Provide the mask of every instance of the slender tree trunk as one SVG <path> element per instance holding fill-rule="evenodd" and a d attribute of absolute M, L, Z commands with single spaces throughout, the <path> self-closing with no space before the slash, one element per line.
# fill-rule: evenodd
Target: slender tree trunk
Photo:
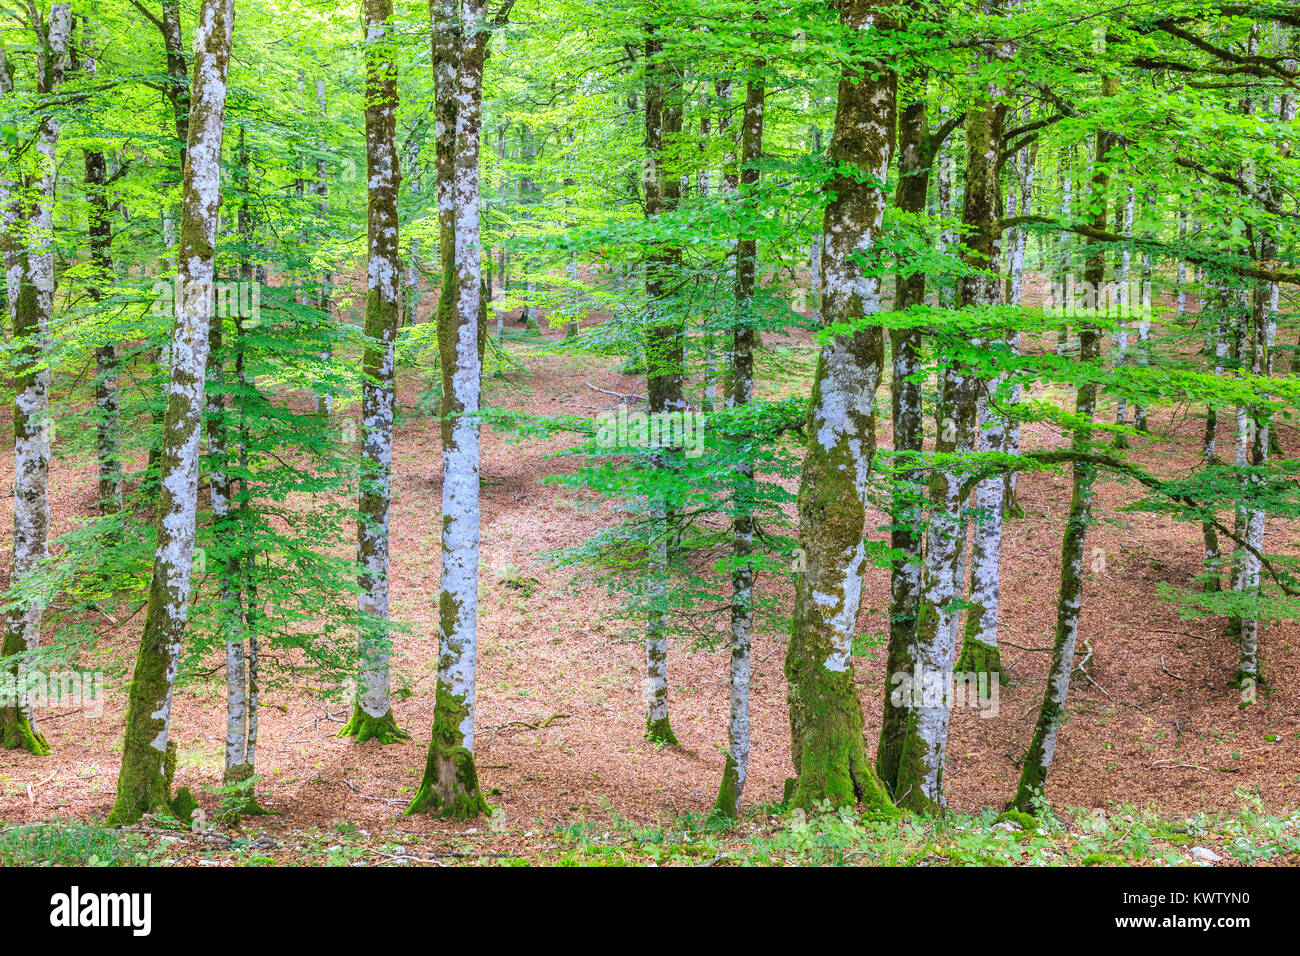
<path fill-rule="evenodd" d="M 186 171 L 180 230 L 178 299 L 172 349 L 173 359 L 161 459 L 161 491 L 157 543 L 145 625 L 130 691 L 124 748 L 116 800 L 108 822 L 117 826 L 138 820 L 142 813 L 161 808 L 169 800 L 168 732 L 172 693 L 185 634 L 194 544 L 199 445 L 210 310 L 213 296 L 214 248 L 220 192 L 220 165 L 227 76 L 234 16 L 233 0 L 204 0 L 197 34 Z"/>
<path fill-rule="evenodd" d="M 1224 374 L 1227 357 L 1227 343 L 1224 316 L 1227 305 L 1227 293 L 1213 295 L 1206 333 L 1205 350 L 1207 360 L 1211 361 L 1214 375 L 1220 377 Z M 1208 594 L 1222 590 L 1222 556 L 1216 524 L 1204 520 L 1202 527 L 1204 546 L 1204 557 L 1202 590 Z M 1210 404 L 1206 406 L 1206 419 L 1202 442 L 1202 465 L 1209 467 L 1219 463 L 1217 452 L 1217 438 L 1219 414 L 1217 406 Z"/>
<path fill-rule="evenodd" d="M 50 517 L 48 491 L 51 426 L 49 394 L 52 376 L 46 362 L 54 303 L 53 212 L 57 179 L 57 145 L 61 125 L 53 115 L 42 116 L 36 132 L 37 171 L 32 186 L 35 199 L 26 211 L 27 231 L 18 258 L 18 287 L 14 313 L 15 366 L 14 381 L 14 526 L 10 589 L 22 588 L 47 556 Z M 39 729 L 23 675 L 22 661 L 38 647 L 45 599 L 29 593 L 5 610 L 0 656 L 8 670 L 16 671 L 16 694 L 13 703 L 0 705 L 0 746 L 6 749 L 22 748 L 40 757 L 51 751 Z M 38 64 L 37 91 L 46 96 L 63 83 L 68 64 L 72 17 L 68 3 L 52 6 Z"/>
<path fill-rule="evenodd" d="M 916 616 L 920 594 L 924 484 L 922 471 L 917 468 L 924 436 L 920 373 L 922 336 L 920 328 L 890 330 L 892 363 L 891 398 L 894 469 L 890 545 L 897 555 L 890 567 L 891 597 L 886 675 L 912 672 Z M 904 213 L 922 213 L 925 206 L 935 146 L 929 127 L 924 77 L 917 77 L 915 94 L 900 112 L 898 127 L 898 182 L 894 205 Z M 893 792 L 908 712 L 907 706 L 895 706 L 890 694 L 888 677 L 875 767 L 883 783 Z M 924 271 L 898 277 L 894 306 L 899 311 L 924 302 L 926 286 Z"/>
<path fill-rule="evenodd" d="M 191 96 L 179 0 L 161 0 L 159 18 L 150 17 L 162 35 L 167 69 L 166 98 L 171 108 L 174 129 L 178 145 L 172 183 L 181 183 L 184 174 L 188 148 Z M 158 404 L 153 416 L 157 433 L 149 451 L 146 470 L 146 485 L 153 486 L 160 472 L 166 409 L 166 401 Z M 162 210 L 164 246 L 170 256 L 177 243 L 175 225 L 182 211 L 167 203 Z M 170 344 L 159 349 L 159 362 L 165 368 L 170 365 Z M 163 270 L 170 269 L 170 261 L 163 261 Z"/>
<path fill-rule="evenodd" d="M 661 495 L 650 500 L 648 605 L 646 635 L 647 686 L 646 739 L 674 745 L 678 742 L 670 726 L 667 682 L 669 565 L 678 520 L 672 502 Z M 680 197 L 680 180 L 664 160 L 669 148 L 674 147 L 683 125 L 682 78 L 678 65 L 664 55 L 663 44 L 651 26 L 646 41 L 646 105 L 645 120 L 647 155 L 645 190 L 646 219 L 675 211 Z M 672 245 L 661 245 L 650 253 L 645 282 L 651 317 L 645 336 L 647 371 L 647 404 L 651 416 L 683 411 L 686 406 L 683 389 L 684 331 L 679 320 L 664 316 L 670 295 L 669 288 L 680 272 L 681 251 Z M 652 454 L 652 467 L 661 470 L 672 469 L 679 450 L 662 447 Z"/>
<path fill-rule="evenodd" d="M 1142 252 L 1140 262 L 1141 273 L 1138 302 L 1136 308 L 1138 342 L 1136 352 L 1136 363 L 1139 368 L 1146 369 L 1150 366 L 1151 349 L 1150 342 L 1152 310 L 1152 293 L 1153 263 L 1151 255 L 1147 252 Z M 1141 402 L 1135 403 L 1134 426 L 1137 432 L 1148 433 L 1147 408 Z M 1146 202 L 1154 211 L 1154 196 L 1146 196 Z"/>
<path fill-rule="evenodd" d="M 322 154 L 316 161 L 315 172 L 315 192 L 317 196 L 317 213 L 322 230 L 329 230 L 328 166 L 325 158 Z M 333 325 L 333 307 L 332 296 L 333 274 L 327 268 L 321 275 L 321 286 L 317 306 L 327 324 Z M 319 115 L 322 126 L 321 141 L 317 146 L 323 150 L 325 134 L 324 129 L 327 118 L 327 111 L 324 79 L 316 79 L 316 93 Z M 323 418 L 328 417 L 332 408 L 332 395 L 327 390 L 317 397 L 317 414 Z M 328 349 L 320 354 L 322 364 L 328 364 L 333 358 L 332 349 Z"/>
<path fill-rule="evenodd" d="M 418 322 L 418 308 L 421 295 L 421 279 L 418 265 L 419 247 L 418 238 L 413 236 L 410 242 L 410 249 L 405 272 L 404 294 L 402 302 L 403 312 L 402 324 L 406 326 L 413 325 Z M 418 175 L 420 148 L 419 140 L 413 136 L 409 150 L 409 162 L 412 178 L 410 190 L 414 195 L 420 192 L 420 183 Z"/>
<path fill-rule="evenodd" d="M 823 237 L 819 233 L 814 235 L 810 249 L 809 290 L 810 316 L 815 322 L 821 322 L 821 311 L 820 307 Z M 812 126 L 811 131 L 812 150 L 815 156 L 820 156 L 822 149 L 822 132 L 820 126 Z"/>
<path fill-rule="evenodd" d="M 0 163 L 0 250 L 5 276 L 4 288 L 5 314 L 11 328 L 16 326 L 16 310 L 22 271 L 22 261 L 19 254 L 22 248 L 18 225 L 23 218 L 20 184 L 12 178 L 16 165 L 13 161 L 12 147 L 5 147 L 3 154 L 4 163 Z M 0 97 L 8 98 L 13 95 L 13 79 L 3 44 L 0 44 Z"/>
<path fill-rule="evenodd" d="M 365 323 L 366 341 L 362 395 L 362 437 L 358 515 L 358 610 L 360 614 L 358 696 L 353 714 L 339 734 L 362 742 L 375 738 L 386 744 L 410 737 L 398 727 L 391 707 L 389 609 L 389 542 L 395 390 L 395 342 L 401 318 L 399 292 L 400 272 L 397 197 L 401 177 L 396 142 L 397 85 L 391 0 L 367 0 L 365 8 L 367 57 L 366 118 L 368 185 L 368 286 Z"/>
<path fill-rule="evenodd" d="M 1020 150 L 1021 159 L 1018 168 L 1018 208 L 1021 215 L 1031 215 L 1038 153 L 1038 146 L 1037 142 Z M 1008 304 L 1019 305 L 1021 301 L 1028 232 L 1022 228 L 1015 231 L 1015 243 L 1009 278 Z M 1003 517 L 1024 517 L 1017 496 L 1018 472 L 1013 470 L 1001 479 L 1002 497 L 1000 505 Z M 998 426 L 1006 428 L 1002 450 L 1009 454 L 1018 454 L 1020 450 L 1021 428 L 1019 417 L 1013 414 Z M 1021 350 L 1021 332 L 1017 328 L 1008 335 L 1007 343 L 1012 355 L 1019 355 Z M 1017 383 L 1011 387 L 1006 401 L 1013 408 L 1021 402 L 1022 386 Z M 1000 523 L 994 532 L 1000 548 L 1001 528 Z M 1039 234 L 1039 254 L 1042 261 L 1042 238 Z M 1024 116 L 1028 120 L 1031 115 L 1027 106 Z M 985 542 L 992 543 L 993 537 Z"/>
<path fill-rule="evenodd" d="M 1058 318 L 1061 322 L 1057 340 L 1057 354 L 1065 354 L 1069 349 L 1069 334 L 1067 316 L 1067 286 L 1071 281 L 1073 233 L 1064 230 L 1058 236 L 1058 283 L 1053 286 Z M 1058 169 L 1062 185 L 1061 220 L 1067 223 L 1071 221 L 1074 175 L 1073 168 L 1073 144 L 1062 145 Z"/>
<path fill-rule="evenodd" d="M 1131 252 L 1127 246 L 1120 251 L 1120 262 L 1116 281 L 1119 313 L 1115 331 L 1115 367 L 1120 368 L 1128 365 L 1128 320 L 1131 316 L 1132 309 L 1130 281 L 1131 275 Z M 1126 204 L 1121 210 L 1117 210 L 1117 218 L 1121 218 L 1121 230 L 1126 240 L 1132 236 L 1136 196 L 1135 187 L 1129 185 Z M 1126 424 L 1127 418 L 1126 400 L 1122 393 L 1117 397 L 1116 424 L 1122 426 Z M 1112 444 L 1117 448 L 1125 448 L 1129 445 L 1123 432 L 1118 432 Z"/>
<path fill-rule="evenodd" d="M 952 674 L 963 572 L 962 559 L 966 536 L 965 504 L 960 473 L 950 465 L 933 469 L 928 493 L 931 507 L 914 644 L 912 680 L 923 690 L 927 687 L 944 689 L 939 703 L 911 701 L 900 751 L 895 803 L 919 811 L 939 810 L 943 805 L 943 773 L 949 718 L 948 684 Z M 1001 147 L 1005 107 L 996 102 L 997 91 L 992 89 L 967 113 L 967 162 L 963 200 L 963 222 L 969 234 L 965 259 L 978 273 L 958 279 L 958 305 L 964 308 L 996 304 L 1001 286 L 996 271 L 1001 203 L 997 159 Z M 958 455 L 974 449 L 977 409 L 974 377 L 965 365 L 948 359 L 942 372 L 936 454 Z M 1002 488 L 999 481 L 997 491 L 1000 505 Z"/>
<path fill-rule="evenodd" d="M 750 659 L 753 610 L 754 464 L 751 456 L 738 463 L 734 482 L 732 528 L 733 564 L 730 612 L 731 638 L 729 727 L 727 756 L 716 808 L 728 816 L 736 817 L 747 774 L 750 750 Z M 736 275 L 736 300 L 739 314 L 731 354 L 731 408 L 750 404 L 754 398 L 753 357 L 757 333 L 752 322 L 758 246 L 754 238 L 741 238 L 737 244 Z M 741 132 L 741 185 L 748 191 L 755 191 L 761 175 L 757 165 L 762 153 L 765 87 L 760 77 L 748 82 Z M 751 67 L 757 72 L 765 66 L 761 60 Z"/>
<path fill-rule="evenodd" d="M 1042 799 L 1068 697 L 1078 633 L 1083 581 L 1083 561 L 1086 532 L 1090 522 L 1095 470 L 1090 463 L 1076 462 L 1073 467 L 1071 504 L 1062 543 L 1061 578 L 1051 665 L 1043 701 L 1012 805 L 1021 812 L 1036 813 L 1038 800 Z M 1109 175 L 1106 158 L 1116 139 L 1115 134 L 1102 130 L 1097 133 L 1089 209 L 1093 211 L 1093 226 L 1098 229 L 1105 229 Z M 1085 282 L 1092 310 L 1099 308 L 1100 293 L 1105 276 L 1105 252 L 1098 250 L 1089 255 L 1085 265 Z M 1100 331 L 1091 321 L 1080 324 L 1080 363 L 1096 362 L 1100 356 Z M 1091 423 L 1096 413 L 1097 385 L 1088 383 L 1079 387 L 1076 394 L 1076 415 L 1081 422 Z M 1074 449 L 1087 452 L 1091 444 L 1091 428 L 1086 424 L 1077 428 L 1073 440 Z M 1111 98 L 1119 92 L 1118 78 L 1108 75 L 1102 78 L 1102 94 Z"/>
<path fill-rule="evenodd" d="M 832 336 L 821 349 L 809 407 L 808 442 L 798 496 L 799 539 L 803 558 L 797 580 L 793 624 L 785 662 L 791 729 L 791 756 L 797 776 L 790 796 L 793 806 L 809 808 L 826 799 L 839 806 L 861 801 L 876 810 L 891 810 L 889 798 L 869 759 L 863 742 L 863 720 L 851 655 L 866 560 L 863 538 L 867 483 L 875 450 L 875 396 L 883 375 L 884 345 L 882 328 L 870 324 L 855 333 Z M 836 171 L 827 186 L 829 200 L 824 214 L 823 324 L 859 323 L 881 310 L 880 280 L 865 272 L 863 259 L 874 259 L 887 199 L 883 189 L 893 152 L 896 115 L 896 76 L 881 63 L 857 61 L 844 64 L 829 158 Z M 841 24 L 854 32 L 893 27 L 889 5 L 868 0 L 847 0 L 838 5 Z"/>
<path fill-rule="evenodd" d="M 488 50 L 484 0 L 460 0 L 453 171 L 455 312 L 439 323 L 439 339 L 443 392 L 441 433 L 442 445 L 442 560 L 439 605 L 439 661 L 434 721 L 423 781 L 406 813 L 431 810 L 447 816 L 472 817 L 489 810 L 479 788 L 473 751 L 474 739 L 479 567 L 479 409 L 483 344 L 486 331 L 479 224 L 479 163 L 483 69 Z M 435 32 L 452 28 L 452 23 L 439 17 L 439 0 L 431 4 Z"/>
<path fill-rule="evenodd" d="M 123 496 L 119 386 L 119 363 L 117 342 L 110 340 L 95 346 L 96 371 L 95 380 L 96 408 L 96 455 L 98 471 L 98 511 L 106 516 L 121 512 Z M 113 279 L 111 208 L 107 193 L 108 182 L 107 163 L 102 150 L 83 150 L 85 187 L 88 205 L 88 237 L 95 280 L 88 290 L 93 301 L 100 302 L 104 294 L 103 286 Z M 83 69 L 92 77 L 96 71 L 96 59 L 88 53 L 83 59 Z"/>

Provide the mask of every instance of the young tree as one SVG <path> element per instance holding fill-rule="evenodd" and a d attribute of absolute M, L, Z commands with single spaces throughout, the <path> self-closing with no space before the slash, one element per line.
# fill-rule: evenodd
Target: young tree
<path fill-rule="evenodd" d="M 368 180 L 368 285 L 365 323 L 366 343 L 362 392 L 362 436 L 357 557 L 360 566 L 358 608 L 361 613 L 359 689 L 353 716 L 339 734 L 363 742 L 373 738 L 387 744 L 410 737 L 398 727 L 392 712 L 390 684 L 389 589 L 389 526 L 395 393 L 395 340 L 400 322 L 398 193 L 400 174 L 396 140 L 397 80 L 394 58 L 391 0 L 366 0 L 366 133 Z"/>
<path fill-rule="evenodd" d="M 165 806 L 170 798 L 170 779 L 174 761 L 168 758 L 168 736 L 171 702 L 186 625 L 194 548 L 198 479 L 198 461 L 210 313 L 213 299 L 214 254 L 220 193 L 220 172 L 228 70 L 234 17 L 234 0 L 204 0 L 197 29 L 179 245 L 178 296 L 172 342 L 172 366 L 162 450 L 157 542 L 144 629 L 131 685 L 122 762 L 110 824 L 119 825 L 137 821 L 143 813 Z"/>
<path fill-rule="evenodd" d="M 647 151 L 644 180 L 646 220 L 677 211 L 682 185 L 674 167 L 665 162 L 683 129 L 682 75 L 680 65 L 664 53 L 664 42 L 649 23 L 645 47 L 645 140 Z M 651 314 L 645 336 L 648 410 L 651 416 L 682 412 L 686 407 L 683 387 L 684 325 L 672 312 L 670 288 L 682 265 L 681 251 L 672 241 L 659 240 L 649 255 L 646 270 L 646 293 Z M 649 543 L 650 552 L 646 628 L 647 695 L 646 739 L 669 744 L 678 743 L 669 720 L 667 671 L 669 562 L 678 519 L 664 493 L 652 493 L 650 502 Z M 671 473 L 676 451 L 662 448 L 653 455 L 653 466 L 665 474 Z"/>
<path fill-rule="evenodd" d="M 754 463 L 750 457 L 737 464 L 733 495 L 732 543 L 735 566 L 732 572 L 729 730 L 727 756 L 716 808 L 728 816 L 736 817 L 747 774 L 750 749 L 750 651 L 753 616 Z M 746 406 L 753 401 L 755 332 L 752 316 L 756 280 L 757 244 L 754 238 L 742 238 L 737 242 L 735 291 L 738 316 L 731 352 L 731 376 L 730 407 Z M 757 165 L 762 155 L 765 86 L 761 78 L 748 81 L 741 131 L 741 187 L 754 191 L 761 176 Z M 756 72 L 764 67 L 761 60 L 751 66 Z"/>
<path fill-rule="evenodd" d="M 490 33 L 485 0 L 459 0 L 458 10 L 450 10 L 450 0 L 431 0 L 434 31 L 453 31 L 456 39 L 455 130 L 451 204 L 454 217 L 455 310 L 449 314 L 440 311 L 438 332 L 442 380 L 442 561 L 439 603 L 439 661 L 435 712 L 424 777 L 406 813 L 431 810 L 447 816 L 472 817 L 488 810 L 479 788 L 473 750 L 474 742 L 479 551 L 479 418 L 483 339 L 486 330 L 479 221 L 479 167 L 483 72 Z M 504 24 L 512 2 L 508 0 L 495 17 L 497 26 Z"/>
<path fill-rule="evenodd" d="M 57 173 L 57 147 L 61 124 L 53 112 L 41 116 L 35 135 L 36 169 L 30 185 L 34 198 L 22 211 L 27 226 L 17 257 L 16 300 L 13 307 L 14 339 L 20 344 L 14 378 L 14 526 L 10 587 L 21 586 L 47 556 L 50 517 L 48 493 L 51 425 L 50 410 L 51 373 L 46 362 L 55 292 L 53 218 Z M 48 95 L 63 83 L 67 69 L 72 22 L 70 5 L 62 3 L 52 6 L 47 27 L 40 23 L 35 5 L 30 8 L 39 46 L 37 92 Z M 1 656 L 7 665 L 37 650 L 45 601 L 31 593 L 5 611 Z M 49 745 L 36 726 L 30 700 L 20 678 L 14 703 L 0 705 L 0 745 L 7 749 L 22 748 L 36 755 L 49 754 Z"/>

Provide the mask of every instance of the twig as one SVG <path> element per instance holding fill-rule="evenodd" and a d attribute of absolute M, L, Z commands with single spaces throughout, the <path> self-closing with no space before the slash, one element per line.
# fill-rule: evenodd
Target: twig
<path fill-rule="evenodd" d="M 629 401 L 645 401 L 644 397 L 629 393 L 622 393 L 601 388 L 587 382 L 585 384 L 594 391 Z"/>
<path fill-rule="evenodd" d="M 1176 679 L 1184 680 L 1187 679 L 1175 674 L 1168 669 L 1162 656 L 1161 659 L 1161 668 L 1164 673 Z"/>

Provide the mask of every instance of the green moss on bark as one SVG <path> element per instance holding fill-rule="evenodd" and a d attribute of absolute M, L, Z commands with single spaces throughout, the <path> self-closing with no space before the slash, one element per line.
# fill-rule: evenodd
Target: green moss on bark
<path fill-rule="evenodd" d="M 994 680 L 1003 680 L 999 648 L 983 643 L 969 634 L 973 624 L 978 625 L 979 607 L 973 607 L 968 611 L 967 624 L 968 633 L 964 637 L 961 651 L 954 666 L 954 673 L 987 675 L 990 682 Z"/>
<path fill-rule="evenodd" d="M 359 706 L 354 706 L 354 711 L 350 719 L 338 733 L 337 737 L 355 739 L 359 744 L 375 739 L 382 744 L 389 744 L 409 741 L 412 736 L 399 727 L 391 710 L 379 717 L 374 717 L 365 713 Z"/>
<path fill-rule="evenodd" d="M 678 746 L 679 742 L 671 728 L 669 718 L 666 716 L 658 720 L 651 720 L 648 716 L 645 731 L 645 739 L 657 744 Z"/>
<path fill-rule="evenodd" d="M 35 756 L 47 756 L 53 751 L 45 738 L 34 725 L 28 715 L 24 714 L 16 707 L 6 707 L 0 710 L 0 746 L 7 750 L 22 749 Z"/>
<path fill-rule="evenodd" d="M 187 825 L 191 825 L 194 811 L 200 806 L 188 787 L 182 787 L 169 803 L 169 807 L 174 816 Z"/>
<path fill-rule="evenodd" d="M 442 817 L 467 819 L 490 813 L 492 808 L 488 805 L 480 790 L 473 753 L 463 743 L 460 728 L 469 711 L 464 697 L 453 694 L 448 686 L 440 680 L 438 684 L 431 741 L 421 784 L 404 815 L 429 812 Z"/>
<path fill-rule="evenodd" d="M 738 816 L 740 793 L 738 767 L 732 756 L 728 753 L 718 796 L 715 802 L 715 810 L 721 814 L 733 819 Z"/>

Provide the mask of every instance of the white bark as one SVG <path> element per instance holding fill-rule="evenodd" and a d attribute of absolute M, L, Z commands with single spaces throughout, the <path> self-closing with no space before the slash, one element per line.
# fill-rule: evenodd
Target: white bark
<path fill-rule="evenodd" d="M 36 131 L 37 166 L 31 186 L 36 198 L 24 213 L 28 225 L 14 267 L 6 269 L 16 343 L 20 346 L 14 383 L 14 528 L 9 587 L 22 587 L 47 556 L 50 515 L 48 493 L 51 422 L 49 396 L 52 375 L 46 365 L 54 298 L 53 211 L 57 178 L 57 148 L 60 126 L 55 116 L 43 115 Z M 69 5 L 62 3 L 52 6 L 40 59 L 44 68 L 38 79 L 38 92 L 51 93 L 65 80 L 72 19 Z M 4 614 L 3 653 L 7 656 L 34 651 L 39 643 L 45 598 L 28 593 Z M 20 681 L 16 706 L 0 709 L 0 736 L 12 740 L 7 724 L 12 718 L 25 723 L 35 743 L 26 746 L 40 752 L 45 745 L 37 730 L 31 704 Z"/>
<path fill-rule="evenodd" d="M 1128 330 L 1127 319 L 1131 312 L 1130 291 L 1129 285 L 1131 273 L 1131 251 L 1126 247 L 1121 251 L 1120 262 L 1116 282 L 1120 311 L 1114 335 L 1114 341 L 1116 350 L 1115 361 L 1116 368 L 1128 363 Z M 1122 213 L 1122 235 L 1131 239 L 1134 219 L 1135 201 L 1135 187 L 1129 186 L 1127 196 L 1127 200 Z M 1126 400 L 1122 394 L 1117 397 L 1116 424 L 1125 425 L 1127 418 Z"/>

